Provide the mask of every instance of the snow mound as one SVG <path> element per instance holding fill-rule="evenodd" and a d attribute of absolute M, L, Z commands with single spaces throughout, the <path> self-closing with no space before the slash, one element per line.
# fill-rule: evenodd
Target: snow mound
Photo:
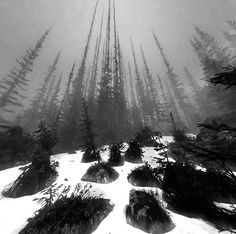
<path fill-rule="evenodd" d="M 152 188 L 135 187 L 127 181 L 127 175 L 138 166 L 129 162 L 125 162 L 124 166 L 118 167 L 116 169 L 120 176 L 117 180 L 109 184 L 101 184 L 91 183 L 92 187 L 92 192 L 110 200 L 114 205 L 113 211 L 103 220 L 99 226 L 93 233 L 96 234 L 118 234 L 122 233 L 139 234 L 146 233 L 127 224 L 125 214 L 125 208 L 129 203 L 129 194 L 132 189 L 139 190 L 151 190 L 156 191 L 161 194 L 161 190 Z M 14 199 L 10 198 L 5 198 L 0 195 L 0 218 L 1 222 L 0 229 L 0 234 L 17 234 L 27 223 L 27 219 L 33 216 L 35 211 L 42 207 L 35 199 L 43 196 L 41 192 L 34 195 Z M 50 157 L 52 160 L 59 162 L 58 173 L 56 184 L 70 185 L 72 189 L 79 183 L 83 185 L 89 184 L 80 180 L 87 170 L 93 163 L 81 163 L 83 152 L 78 151 L 74 154 L 61 154 Z M 169 211 L 171 219 L 176 226 L 173 230 L 167 233 L 174 234 L 217 234 L 218 230 L 208 223 L 200 219 L 189 218 Z M 14 167 L 6 170 L 0 171 L 0 193 L 4 190 L 6 186 L 15 181 L 21 173 L 20 167 Z M 154 158 L 158 156 L 156 151 L 151 147 L 143 148 L 144 154 L 143 159 L 152 165 L 156 164 Z M 108 159 L 108 149 L 100 155 L 104 160 Z M 162 141 L 167 142 L 171 141 L 173 137 L 164 137 Z M 228 232 L 222 232 L 222 234 L 230 233 Z"/>

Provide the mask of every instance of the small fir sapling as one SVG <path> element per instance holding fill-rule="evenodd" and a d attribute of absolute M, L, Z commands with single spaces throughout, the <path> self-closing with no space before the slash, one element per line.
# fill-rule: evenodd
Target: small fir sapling
<path fill-rule="evenodd" d="M 84 99 L 82 101 L 82 106 L 83 112 L 81 120 L 81 130 L 83 134 L 82 137 L 85 151 L 83 155 L 82 162 L 88 162 L 99 161 L 101 160 L 99 151 L 97 149 L 95 145 L 94 136 L 94 134 L 92 130 L 92 121 L 89 115 L 88 110 L 88 105 Z"/>
<path fill-rule="evenodd" d="M 109 152 L 110 156 L 108 162 L 109 165 L 114 166 L 120 166 L 124 164 L 124 160 L 121 154 L 121 150 L 122 144 L 112 144 L 109 148 Z"/>
<path fill-rule="evenodd" d="M 137 139 L 133 140 L 128 142 L 129 146 L 125 153 L 125 160 L 132 163 L 141 163 L 143 162 L 142 158 L 143 154 L 142 148 L 138 141 L 137 140 Z"/>

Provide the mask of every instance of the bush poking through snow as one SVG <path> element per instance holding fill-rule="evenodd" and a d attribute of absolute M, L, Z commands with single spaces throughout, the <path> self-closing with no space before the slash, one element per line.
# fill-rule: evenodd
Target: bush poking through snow
<path fill-rule="evenodd" d="M 93 149 L 87 148 L 84 153 L 82 157 L 82 158 L 81 162 L 84 163 L 88 163 L 96 161 L 100 161 L 101 160 L 100 153 L 97 149 Z"/>
<path fill-rule="evenodd" d="M 57 143 L 58 137 L 57 139 L 57 135 L 55 129 L 52 128 L 48 126 L 45 122 L 41 121 L 38 126 L 37 128 L 34 132 L 34 134 L 38 144 L 48 155 L 49 156 L 53 154 L 53 149 Z"/>
<path fill-rule="evenodd" d="M 155 175 L 155 169 L 151 168 L 146 162 L 145 165 L 139 167 L 135 169 L 129 174 L 127 178 L 130 183 L 135 186 L 146 187 L 160 187 L 160 183 L 156 176 Z"/>
<path fill-rule="evenodd" d="M 34 154 L 39 154 L 30 166 L 26 167 L 24 171 L 22 173 L 10 187 L 3 191 L 3 195 L 7 197 L 10 197 L 15 198 L 23 196 L 32 195 L 38 192 L 51 185 L 55 180 L 58 174 L 57 175 L 56 168 L 57 164 L 50 165 L 44 163 L 44 161 L 46 157 L 44 151 L 38 151 Z"/>
<path fill-rule="evenodd" d="M 84 99 L 82 101 L 82 105 L 83 111 L 81 119 L 81 130 L 83 134 L 82 137 L 83 143 L 83 147 L 85 150 L 85 151 L 82 158 L 82 162 L 85 163 L 89 163 L 95 161 L 99 161 L 101 160 L 99 151 L 97 149 L 95 143 L 95 135 L 93 131 L 92 125 L 92 121 L 90 115 L 89 117 L 88 109 L 88 105 Z"/>
<path fill-rule="evenodd" d="M 131 163 L 143 163 L 143 158 L 142 160 L 143 154 L 142 148 L 141 146 L 137 140 L 132 140 L 134 141 L 129 141 L 129 146 L 125 153 L 124 157 L 126 161 L 130 162 Z"/>
<path fill-rule="evenodd" d="M 104 162 L 99 162 L 89 167 L 87 171 L 83 176 L 81 179 L 83 181 L 92 182 L 96 183 L 107 184 L 112 182 L 116 180 L 119 176 L 118 172 L 111 167 L 111 166 Z"/>
<path fill-rule="evenodd" d="M 156 197 L 157 195 L 152 192 L 138 191 L 132 190 L 130 193 L 129 204 L 126 208 L 126 219 L 127 223 L 148 233 L 159 234 L 171 231 L 175 227 L 166 211 L 163 208 L 158 201 Z"/>
<path fill-rule="evenodd" d="M 121 144 L 112 144 L 109 149 L 109 155 L 110 153 L 108 163 L 111 166 L 120 166 L 124 165 L 124 159 L 121 155 L 121 150 L 120 150 L 122 146 Z"/>
<path fill-rule="evenodd" d="M 142 128 L 142 130 L 140 132 L 136 133 L 135 139 L 139 142 L 141 146 L 146 147 L 154 147 L 156 144 L 157 143 L 155 139 L 154 140 L 154 136 L 159 135 L 160 135 L 160 133 L 152 131 L 149 127 L 145 126 L 147 127 Z"/>
<path fill-rule="evenodd" d="M 188 138 L 184 130 L 178 129 L 177 129 L 173 131 L 173 136 L 174 140 L 176 143 L 180 142 L 184 142 L 188 140 Z"/>
<path fill-rule="evenodd" d="M 210 171 L 204 172 L 196 169 L 192 166 L 187 164 L 174 163 L 172 164 L 168 164 L 164 170 L 164 175 L 162 187 L 164 193 L 164 197 L 172 209 L 185 215 L 192 217 L 199 217 L 208 221 L 209 221 L 219 228 L 234 229 L 236 228 L 236 211 L 232 212 L 229 212 L 219 208 L 214 204 L 214 201 L 220 199 L 225 199 L 229 198 L 227 193 L 227 189 L 231 189 L 228 192 L 236 191 L 235 186 L 230 179 L 225 175 L 215 171 Z"/>
<path fill-rule="evenodd" d="M 32 158 L 32 162 L 30 166 L 26 168 L 20 176 L 16 180 L 10 188 L 6 189 L 3 193 L 4 196 L 11 197 L 15 198 L 28 195 L 32 195 L 51 185 L 57 177 L 57 173 L 55 169 L 56 165 L 57 164 L 51 165 L 50 156 L 53 152 L 53 148 L 56 144 L 57 138 L 55 131 L 47 126 L 44 122 L 40 122 L 36 131 L 34 132 L 37 144 Z"/>
<path fill-rule="evenodd" d="M 106 218 L 109 213 L 113 210 L 113 206 L 110 204 L 110 200 L 99 197 L 91 197 L 89 194 L 89 188 L 85 188 L 84 190 L 81 190 L 80 186 L 77 186 L 72 194 L 68 196 L 69 189 L 63 189 L 64 193 L 60 194 L 54 203 L 47 202 L 44 207 L 37 212 L 33 218 L 30 218 L 28 223 L 24 229 L 20 231 L 20 234 L 33 234 L 52 233 L 89 234 L 96 230 L 102 220 Z"/>

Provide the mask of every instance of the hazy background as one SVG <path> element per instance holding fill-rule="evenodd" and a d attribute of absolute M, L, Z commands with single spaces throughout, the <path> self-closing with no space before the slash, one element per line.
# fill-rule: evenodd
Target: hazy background
<path fill-rule="evenodd" d="M 197 58 L 189 41 L 194 36 L 194 25 L 198 26 L 216 37 L 220 42 L 225 43 L 222 33 L 223 30 L 229 30 L 225 20 L 236 19 L 236 0 L 116 0 L 118 30 L 120 35 L 121 45 L 125 61 L 132 60 L 130 49 L 129 37 L 133 39 L 140 65 L 142 61 L 139 48 L 139 43 L 142 44 L 152 71 L 154 74 L 159 73 L 163 76 L 166 71 L 159 53 L 156 48 L 151 31 L 156 32 L 164 48 L 170 62 L 174 65 L 176 73 L 183 79 L 183 66 L 187 66 L 195 75 L 201 79 L 201 72 Z M 32 47 L 42 34 L 50 27 L 52 27 L 51 33 L 34 65 L 34 72 L 28 76 L 33 80 L 29 87 L 30 94 L 33 95 L 35 89 L 42 80 L 48 65 L 53 61 L 58 51 L 62 49 L 62 55 L 59 64 L 58 73 L 63 72 L 65 80 L 74 60 L 76 60 L 78 66 L 81 60 L 96 0 L 0 0 L 0 78 L 4 77 L 14 63 L 16 58 L 24 54 L 27 48 Z M 100 20 L 104 6 L 106 12 L 108 0 L 99 0 L 99 7 L 90 52 L 94 50 L 94 41 L 99 29 Z"/>

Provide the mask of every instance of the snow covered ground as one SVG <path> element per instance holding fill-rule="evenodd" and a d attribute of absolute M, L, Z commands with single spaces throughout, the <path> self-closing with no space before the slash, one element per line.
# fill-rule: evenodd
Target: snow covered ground
<path fill-rule="evenodd" d="M 121 233 L 140 234 L 144 232 L 127 224 L 124 213 L 124 209 L 129 200 L 129 193 L 131 189 L 145 189 L 132 186 L 127 180 L 127 174 L 139 165 L 137 165 L 125 162 L 124 166 L 115 168 L 121 176 L 114 182 L 106 185 L 91 183 L 92 187 L 91 189 L 94 193 L 99 194 L 106 198 L 109 198 L 114 205 L 114 209 L 103 221 L 94 233 L 95 234 L 119 234 Z M 27 196 L 20 198 L 5 198 L 0 195 L 0 234 L 17 234 L 26 224 L 28 218 L 33 216 L 34 212 L 40 208 L 40 205 L 33 199 L 42 197 L 42 193 L 38 193 L 32 196 Z M 72 188 L 79 183 L 85 185 L 88 183 L 81 182 L 81 178 L 91 164 L 87 164 L 81 163 L 82 154 L 79 150 L 76 154 L 61 154 L 52 156 L 52 160 L 60 162 L 58 170 L 59 175 L 56 182 L 58 185 L 63 184 L 72 186 Z M 169 213 L 176 226 L 169 234 L 213 234 L 219 232 L 212 225 L 200 219 L 193 219 L 171 212 Z M 4 189 L 4 188 L 15 180 L 21 173 L 20 167 L 16 167 L 1 171 L 0 172 L 0 194 Z M 144 160 L 151 163 L 155 163 L 154 157 L 158 156 L 156 151 L 151 148 L 144 148 Z M 106 151 L 101 154 L 105 161 L 108 157 L 108 153 Z M 163 141 L 169 141 L 172 139 L 167 137 Z M 221 232 L 225 234 L 230 232 Z"/>

